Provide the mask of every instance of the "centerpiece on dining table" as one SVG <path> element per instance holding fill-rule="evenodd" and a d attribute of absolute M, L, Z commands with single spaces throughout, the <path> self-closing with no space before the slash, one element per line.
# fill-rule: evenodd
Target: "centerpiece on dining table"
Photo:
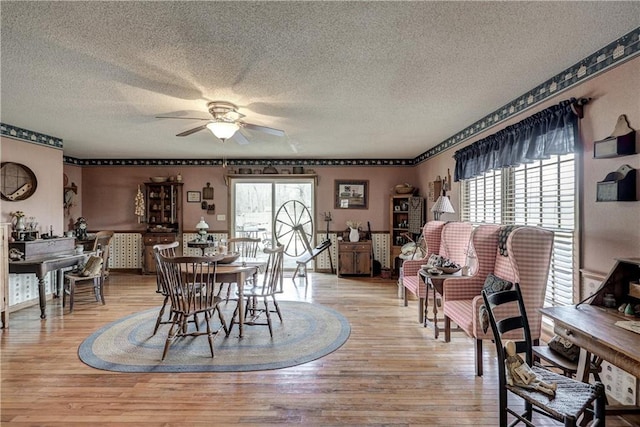
<path fill-rule="evenodd" d="M 231 252 L 223 255 L 225 257 L 218 261 L 219 264 L 230 264 L 237 260 L 240 256 L 240 252 Z"/>

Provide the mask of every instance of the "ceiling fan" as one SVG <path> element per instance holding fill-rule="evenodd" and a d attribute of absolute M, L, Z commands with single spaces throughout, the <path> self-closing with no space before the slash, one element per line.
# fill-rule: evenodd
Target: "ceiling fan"
<path fill-rule="evenodd" d="M 182 137 L 187 136 L 205 129 L 209 129 L 215 136 L 223 142 L 232 137 L 240 144 L 249 144 L 248 139 L 241 133 L 237 131 L 242 128 L 266 133 L 277 136 L 285 136 L 285 131 L 263 126 L 247 123 L 241 120 L 246 115 L 238 112 L 238 108 L 235 104 L 225 101 L 212 101 L 207 104 L 208 111 L 212 115 L 213 119 L 207 119 L 188 117 L 162 116 L 157 116 L 157 118 L 166 118 L 209 121 L 207 123 L 182 132 L 175 136 Z"/>

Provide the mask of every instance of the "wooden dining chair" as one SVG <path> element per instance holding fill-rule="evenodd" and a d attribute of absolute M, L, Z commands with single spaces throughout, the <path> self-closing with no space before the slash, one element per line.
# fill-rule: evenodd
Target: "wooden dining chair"
<path fill-rule="evenodd" d="M 229 238 L 228 242 L 229 248 L 228 247 L 229 252 L 238 252 L 241 257 L 250 258 L 255 258 L 257 255 L 259 244 L 262 240 L 260 238 L 242 237 Z"/>
<path fill-rule="evenodd" d="M 114 231 L 99 231 L 96 235 L 93 252 L 82 270 L 76 270 L 65 274 L 63 288 L 63 299 L 62 304 L 64 309 L 66 305 L 67 294 L 69 297 L 69 313 L 73 311 L 76 292 L 76 289 L 79 284 L 87 283 L 91 284 L 96 301 L 100 301 L 103 305 L 105 304 L 104 291 L 104 284 L 107 277 L 109 257 L 110 255 L 110 243 L 114 235 Z"/>
<path fill-rule="evenodd" d="M 564 423 L 564 426 L 576 426 L 581 416 L 594 417 L 591 426 L 605 425 L 605 395 L 603 383 L 597 381 L 593 386 L 533 364 L 532 337 L 523 297 L 519 284 L 515 283 L 513 289 L 489 294 L 486 290 L 482 290 L 482 297 L 487 310 L 496 348 L 498 368 L 499 418 L 501 427 L 508 426 L 508 416 L 511 415 L 516 418 L 510 425 L 522 422 L 530 426 L 534 412 Z M 555 396 L 549 396 L 535 387 L 523 387 L 514 380 L 509 384 L 505 362 L 507 358 L 506 340 L 515 341 L 515 350 L 517 354 L 524 354 L 524 361 L 530 368 L 535 377 L 547 384 L 556 384 Z M 509 402 L 508 393 L 518 396 L 524 403 L 524 413 L 520 407 L 515 408 L 516 401 Z"/>
<path fill-rule="evenodd" d="M 176 249 L 179 245 L 178 241 L 166 244 L 158 244 L 153 246 L 154 259 L 156 266 L 156 281 L 157 287 L 156 292 L 164 296 L 164 299 L 161 307 L 159 311 L 153 333 L 154 336 L 161 324 L 167 324 L 171 323 L 172 316 L 171 309 L 167 320 L 163 320 L 163 317 L 170 298 L 168 289 L 159 268 L 160 260 L 160 255 L 167 257 L 176 257 Z"/>
<path fill-rule="evenodd" d="M 109 246 L 113 238 L 115 233 L 112 231 L 98 231 L 95 235 L 95 239 L 93 243 L 92 252 L 96 253 L 103 248 Z M 109 266 L 105 265 L 104 276 L 106 279 L 109 275 Z"/>
<path fill-rule="evenodd" d="M 271 318 L 271 313 L 275 312 L 282 323 L 282 314 L 276 299 L 276 294 L 281 293 L 283 286 L 283 262 L 284 246 L 280 245 L 273 249 L 269 248 L 264 248 L 264 253 L 268 255 L 268 260 L 263 274 L 260 274 L 256 281 L 245 283 L 243 290 L 243 297 L 245 301 L 244 314 L 239 314 L 239 303 L 235 308 L 229 329 L 228 334 L 232 331 L 233 324 L 238 323 L 235 316 L 244 315 L 244 321 L 244 325 L 264 325 L 268 326 L 271 338 L 273 335 L 273 330 Z M 258 319 L 264 314 L 265 318 L 264 321 Z M 269 307 L 270 299 L 273 304 L 273 308 Z"/>
<path fill-rule="evenodd" d="M 166 339 L 162 356 L 162 360 L 164 360 L 172 343 L 178 338 L 190 336 L 194 337 L 206 335 L 208 339 L 211 357 L 214 357 L 214 349 L 213 342 L 216 335 L 222 330 L 228 334 L 227 324 L 219 306 L 221 300 L 215 292 L 217 262 L 224 257 L 223 255 L 207 256 L 168 257 L 158 254 L 159 265 L 163 283 L 168 292 L 171 306 L 171 326 Z M 213 329 L 211 323 L 212 318 L 216 313 L 221 324 L 219 328 Z M 205 330 L 200 329 L 198 316 L 204 315 Z"/>
<path fill-rule="evenodd" d="M 261 242 L 261 238 L 241 237 L 236 237 L 228 239 L 228 253 L 239 253 L 240 257 L 245 258 L 254 258 L 257 256 L 259 243 Z M 226 287 L 226 300 L 228 301 L 231 297 L 232 293 L 233 283 L 221 283 L 218 292 L 220 296 Z M 254 279 L 252 277 L 248 277 L 246 283 Z"/>

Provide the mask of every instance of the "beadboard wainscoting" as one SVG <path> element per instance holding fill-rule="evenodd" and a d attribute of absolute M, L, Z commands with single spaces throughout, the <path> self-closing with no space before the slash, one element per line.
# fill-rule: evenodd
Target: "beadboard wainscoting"
<path fill-rule="evenodd" d="M 142 265 L 142 257 L 143 243 L 142 234 L 138 233 L 115 233 L 110 246 L 110 252 L 109 269 L 139 269 Z"/>
<path fill-rule="evenodd" d="M 9 311 L 11 311 L 38 303 L 38 277 L 34 274 L 9 274 L 8 293 L 8 299 Z M 55 272 L 49 272 L 45 278 L 45 288 L 47 296 L 52 294 L 55 284 Z"/>

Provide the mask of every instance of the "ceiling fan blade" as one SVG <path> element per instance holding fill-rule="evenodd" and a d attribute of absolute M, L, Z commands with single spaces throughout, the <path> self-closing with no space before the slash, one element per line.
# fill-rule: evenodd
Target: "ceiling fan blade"
<path fill-rule="evenodd" d="M 250 142 L 246 137 L 244 134 L 242 134 L 239 130 L 235 132 L 235 133 L 232 137 L 232 138 L 237 144 L 242 145 L 246 145 L 250 143 Z"/>
<path fill-rule="evenodd" d="M 246 129 L 258 131 L 267 133 L 276 136 L 284 136 L 285 132 L 282 130 L 277 129 L 248 123 L 242 122 L 237 123 L 242 127 L 246 128 Z"/>
<path fill-rule="evenodd" d="M 178 137 L 182 137 L 187 136 L 200 131 L 204 129 L 206 129 L 206 124 L 184 131 L 176 135 Z"/>
<path fill-rule="evenodd" d="M 156 116 L 156 118 L 165 119 L 179 119 L 194 120 L 198 120 L 203 121 L 201 120 L 206 120 L 208 121 L 212 119 L 208 118 L 202 118 L 188 117 L 184 117 L 166 116 Z"/>

